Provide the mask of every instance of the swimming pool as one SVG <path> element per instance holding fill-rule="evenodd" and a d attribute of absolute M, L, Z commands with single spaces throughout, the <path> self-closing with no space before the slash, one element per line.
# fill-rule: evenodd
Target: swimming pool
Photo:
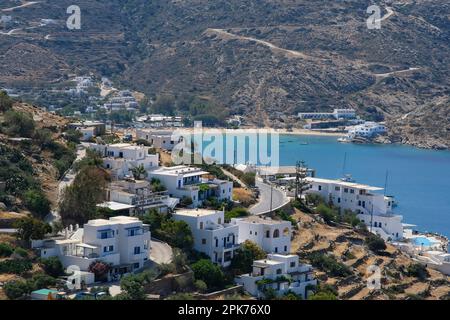
<path fill-rule="evenodd" d="M 428 238 L 424 237 L 417 237 L 413 239 L 413 243 L 418 246 L 424 246 L 429 247 L 436 243 Z"/>

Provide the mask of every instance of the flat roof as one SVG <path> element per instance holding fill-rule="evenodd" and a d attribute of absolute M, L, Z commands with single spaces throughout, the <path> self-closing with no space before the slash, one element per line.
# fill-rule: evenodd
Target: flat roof
<path fill-rule="evenodd" d="M 116 211 L 125 210 L 134 208 L 135 206 L 130 205 L 116 202 L 103 202 L 105 203 L 98 204 L 97 207 L 107 208 L 111 210 Z M 108 221 L 107 219 L 106 221 Z"/>
<path fill-rule="evenodd" d="M 289 223 L 291 222 L 271 219 L 265 219 L 258 216 L 250 216 L 245 218 L 239 219 L 238 220 L 244 221 L 250 223 L 258 223 L 271 225 L 282 224 L 287 222 Z"/>
<path fill-rule="evenodd" d="M 268 259 L 263 259 L 261 260 L 255 260 L 253 264 L 255 267 L 257 264 L 274 265 L 282 264 L 285 262 L 279 261 Z"/>
<path fill-rule="evenodd" d="M 150 173 L 154 174 L 158 174 L 175 175 L 179 175 L 181 174 L 187 177 L 210 174 L 209 172 L 205 171 L 204 171 L 200 168 L 195 167 L 183 166 L 176 166 L 174 167 L 163 167 L 155 170 Z"/>
<path fill-rule="evenodd" d="M 222 211 L 211 210 L 205 209 L 185 209 L 181 210 L 178 210 L 173 213 L 174 215 L 185 216 L 198 217 L 203 216 L 207 216 L 215 214 Z"/>
<path fill-rule="evenodd" d="M 356 183 L 337 180 L 319 178 L 315 178 L 307 177 L 306 180 L 310 182 L 322 183 L 329 184 L 334 184 L 348 187 L 358 189 L 363 189 L 371 191 L 379 191 L 384 190 L 383 188 L 371 186 L 363 184 Z"/>

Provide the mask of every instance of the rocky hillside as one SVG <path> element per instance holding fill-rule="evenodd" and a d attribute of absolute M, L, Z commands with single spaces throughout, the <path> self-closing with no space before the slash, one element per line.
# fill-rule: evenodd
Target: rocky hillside
<path fill-rule="evenodd" d="M 30 213 L 39 218 L 44 218 L 57 204 L 57 199 L 59 190 L 58 186 L 60 177 L 71 165 L 75 158 L 75 144 L 62 135 L 68 120 L 58 116 L 48 113 L 37 107 L 21 103 L 15 103 L 7 110 L 0 109 L 0 181 L 2 185 L 0 192 L 0 219 L 13 219 L 17 213 Z M 4 99 L 0 99 L 0 106 L 3 106 Z"/>
<path fill-rule="evenodd" d="M 340 1 L 328 0 L 248 0 L 187 0 L 179 1 L 111 0 L 107 5 L 102 1 L 78 1 L 82 14 L 82 30 L 70 31 L 65 28 L 66 8 L 72 3 L 67 0 L 47 1 L 12 11 L 19 29 L 9 34 L 10 29 L 0 34 L 0 57 L 7 62 L 0 67 L 0 84 L 52 82 L 66 75 L 68 70 L 79 73 L 93 71 L 103 75 L 110 75 L 127 86 L 150 95 L 168 94 L 179 98 L 185 95 L 200 97 L 225 107 L 230 113 L 243 114 L 256 125 L 270 126 L 280 114 L 293 115 L 300 111 L 321 110 L 347 106 L 355 107 L 361 115 L 377 120 L 386 119 L 392 131 L 391 140 L 429 147 L 450 146 L 449 107 L 449 83 L 450 5 L 445 1 L 418 0 L 378 1 L 383 16 L 380 30 L 369 30 L 366 25 L 368 3 L 355 0 Z M 38 21 L 43 18 L 54 19 L 54 23 L 41 26 Z M 29 52 L 35 53 L 31 59 Z"/>
<path fill-rule="evenodd" d="M 303 261 L 315 264 L 310 258 L 316 254 L 322 257 L 326 255 L 333 257 L 336 262 L 333 269 L 328 262 L 327 270 L 317 266 L 317 276 L 321 283 L 335 288 L 339 299 L 362 300 L 393 300 L 416 299 L 446 300 L 450 298 L 449 277 L 429 268 L 423 276 L 411 273 L 413 261 L 394 247 L 388 244 L 385 251 L 378 253 L 369 250 L 365 242 L 365 235 L 350 228 L 339 226 L 330 226 L 322 222 L 315 216 L 296 211 L 293 217 L 300 222 L 300 232 L 297 232 L 293 241 L 292 250 L 300 255 Z M 381 290 L 370 290 L 367 286 L 368 278 L 373 275 L 368 272 L 369 266 L 376 266 L 380 268 L 381 274 Z M 349 269 L 347 274 L 339 275 L 336 270 L 340 264 Z"/>

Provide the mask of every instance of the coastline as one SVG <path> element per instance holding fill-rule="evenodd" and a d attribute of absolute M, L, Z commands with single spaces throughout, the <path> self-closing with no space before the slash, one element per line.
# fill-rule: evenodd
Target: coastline
<path fill-rule="evenodd" d="M 344 132 L 322 131 L 318 131 L 306 129 L 294 129 L 290 130 L 284 129 L 262 128 L 243 128 L 235 129 L 221 128 L 207 127 L 203 127 L 196 130 L 209 130 L 217 132 L 227 132 L 239 134 L 242 133 L 261 133 L 265 131 L 277 133 L 281 135 L 290 135 L 313 136 L 321 136 L 340 137 L 346 134 Z M 175 131 L 192 133 L 197 129 L 191 128 L 180 128 Z M 166 129 L 161 129 L 161 131 L 168 130 Z"/>

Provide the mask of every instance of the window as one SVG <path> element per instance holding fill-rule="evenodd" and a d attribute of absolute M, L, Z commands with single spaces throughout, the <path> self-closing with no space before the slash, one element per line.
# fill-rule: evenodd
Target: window
<path fill-rule="evenodd" d="M 103 252 L 106 253 L 114 251 L 114 247 L 112 245 L 110 246 L 106 246 L 103 248 Z"/>
<path fill-rule="evenodd" d="M 273 238 L 278 238 L 280 235 L 280 233 L 278 229 L 275 229 L 273 234 Z"/>
<path fill-rule="evenodd" d="M 344 192 L 347 193 L 349 192 L 349 189 L 348 188 L 344 188 Z"/>
<path fill-rule="evenodd" d="M 340 187 L 336 186 L 335 189 L 335 191 L 340 191 Z"/>
<path fill-rule="evenodd" d="M 266 238 L 270 238 L 270 232 L 268 229 L 266 232 Z"/>
<path fill-rule="evenodd" d="M 134 269 L 139 269 L 140 268 L 140 264 L 138 263 L 134 263 L 133 266 Z"/>
<path fill-rule="evenodd" d="M 287 246 L 284 246 L 284 252 L 287 252 Z"/>
<path fill-rule="evenodd" d="M 318 188 L 319 192 L 320 191 L 322 190 L 322 186 L 319 185 Z"/>
<path fill-rule="evenodd" d="M 255 230 L 255 235 L 256 237 L 257 233 Z"/>
<path fill-rule="evenodd" d="M 202 239 L 202 245 L 206 245 L 206 239 Z"/>
<path fill-rule="evenodd" d="M 276 272 L 276 274 L 282 274 L 282 269 L 277 269 Z"/>
<path fill-rule="evenodd" d="M 350 189 L 350 193 L 353 194 L 355 193 L 355 190 L 354 189 Z"/>
<path fill-rule="evenodd" d="M 295 261 L 291 261 L 293 262 L 290 262 L 290 267 L 293 268 L 296 266 L 296 262 Z"/>
<path fill-rule="evenodd" d="M 275 247 L 275 253 L 278 253 L 278 247 Z"/>
<path fill-rule="evenodd" d="M 134 247 L 134 254 L 137 255 L 141 253 L 141 250 L 140 249 L 142 248 L 138 247 Z"/>
<path fill-rule="evenodd" d="M 200 229 L 202 230 L 204 227 L 204 223 L 202 222 L 200 222 Z"/>
<path fill-rule="evenodd" d="M 338 199 L 338 203 L 341 203 L 341 198 L 339 197 Z"/>
<path fill-rule="evenodd" d="M 252 235 L 252 231 L 250 231 L 250 235 Z"/>

